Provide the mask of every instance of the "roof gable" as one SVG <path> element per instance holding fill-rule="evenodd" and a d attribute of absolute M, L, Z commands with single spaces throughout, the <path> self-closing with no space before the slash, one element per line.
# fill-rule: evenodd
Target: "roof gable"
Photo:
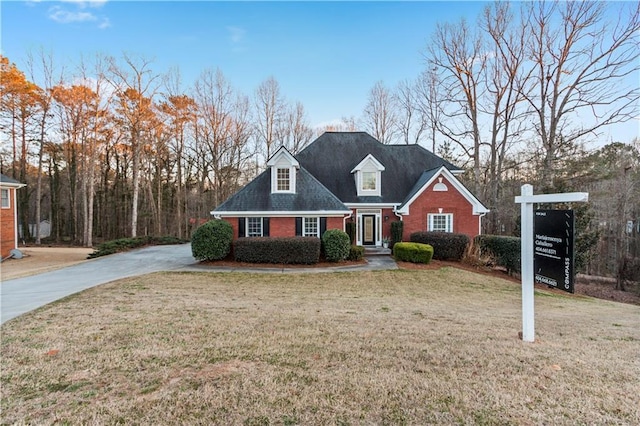
<path fill-rule="evenodd" d="M 446 167 L 445 167 L 443 166 L 439 168 L 425 171 L 417 181 L 398 209 L 399 214 L 409 214 L 410 206 L 437 178 L 444 176 L 447 180 L 472 206 L 473 214 L 481 214 L 490 212 Z"/>

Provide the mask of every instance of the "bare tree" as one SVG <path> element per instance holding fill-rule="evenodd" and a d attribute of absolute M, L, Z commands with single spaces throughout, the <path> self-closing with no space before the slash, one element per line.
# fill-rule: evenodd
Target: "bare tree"
<path fill-rule="evenodd" d="M 419 77 L 418 80 L 414 82 L 406 80 L 401 81 L 398 86 L 394 95 L 395 104 L 398 109 L 397 120 L 396 124 L 405 144 L 420 144 L 423 134 L 428 130 L 429 126 L 428 116 L 426 115 L 421 103 L 422 100 L 420 86 L 423 83 Z"/>
<path fill-rule="evenodd" d="M 304 148 L 310 142 L 313 132 L 311 128 L 308 124 L 306 114 L 302 102 L 297 102 L 293 105 L 288 106 L 284 119 L 281 123 L 278 133 L 278 138 L 282 143 L 291 153 L 295 154 Z"/>
<path fill-rule="evenodd" d="M 156 82 L 158 75 L 152 73 L 150 67 L 151 61 L 140 57 L 136 58 L 124 53 L 123 58 L 124 63 L 121 67 L 113 57 L 109 57 L 109 69 L 111 76 L 110 81 L 119 99 L 119 114 L 128 129 L 132 155 L 132 184 L 133 188 L 131 218 L 131 237 L 137 237 L 139 191 L 140 187 L 140 169 L 142 150 L 144 139 L 145 126 L 153 116 L 151 100 L 156 92 L 157 86 Z"/>
<path fill-rule="evenodd" d="M 369 93 L 368 101 L 364 111 L 364 118 L 365 126 L 372 135 L 382 143 L 387 144 L 393 142 L 397 130 L 396 125 L 398 119 L 396 109 L 395 100 L 392 94 L 382 81 L 377 81 Z"/>
<path fill-rule="evenodd" d="M 271 156 L 273 146 L 276 142 L 277 134 L 277 130 L 280 126 L 285 114 L 286 110 L 284 97 L 280 94 L 280 85 L 274 77 L 270 77 L 260 84 L 255 93 L 256 125 L 256 135 L 259 139 L 259 142 L 264 145 L 266 160 Z"/>
<path fill-rule="evenodd" d="M 635 2 L 621 5 L 618 13 L 611 13 L 612 5 L 604 2 L 535 2 L 525 4 L 531 30 L 526 45 L 526 54 L 531 62 L 530 78 L 524 92 L 534 117 L 535 128 L 544 154 L 542 170 L 553 188 L 555 175 L 555 163 L 560 157 L 564 148 L 578 141 L 586 135 L 597 136 L 601 127 L 626 121 L 638 115 L 640 91 L 637 81 L 630 77 L 640 69 L 637 34 L 640 29 L 640 4 Z M 607 16 L 617 16 L 617 21 L 610 21 Z"/>
<path fill-rule="evenodd" d="M 441 85 L 439 79 L 438 72 L 438 68 L 429 64 L 429 68 L 420 75 L 416 83 L 416 96 L 421 118 L 424 122 L 428 136 L 431 142 L 431 151 L 435 154 L 437 147 L 437 136 L 439 132 L 438 128 L 442 119 L 442 109 L 440 103 L 443 96 L 440 92 Z"/>

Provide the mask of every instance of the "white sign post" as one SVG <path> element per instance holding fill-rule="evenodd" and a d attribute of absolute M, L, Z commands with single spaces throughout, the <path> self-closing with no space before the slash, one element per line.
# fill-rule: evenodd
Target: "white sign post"
<path fill-rule="evenodd" d="M 515 203 L 521 203 L 521 270 L 522 292 L 522 340 L 526 342 L 534 342 L 535 338 L 534 315 L 534 273 L 533 269 L 534 253 L 533 205 L 537 203 L 588 202 L 588 193 L 581 192 L 552 194 L 545 194 L 533 195 L 533 186 L 529 184 L 524 184 L 521 188 L 521 196 L 515 196 Z"/>

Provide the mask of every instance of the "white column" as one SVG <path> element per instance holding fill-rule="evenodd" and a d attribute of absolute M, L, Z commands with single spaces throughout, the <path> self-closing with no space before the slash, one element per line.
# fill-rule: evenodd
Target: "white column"
<path fill-rule="evenodd" d="M 534 296 L 533 263 L 533 203 L 524 201 L 521 205 L 521 266 L 522 296 L 522 340 L 526 342 L 534 342 L 535 338 L 534 315 Z M 533 186 L 529 184 L 524 184 L 521 188 L 521 197 L 533 196 Z"/>

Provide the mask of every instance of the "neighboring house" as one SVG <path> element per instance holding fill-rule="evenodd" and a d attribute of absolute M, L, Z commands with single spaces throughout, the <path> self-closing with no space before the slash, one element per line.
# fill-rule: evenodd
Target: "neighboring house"
<path fill-rule="evenodd" d="M 295 156 L 282 147 L 267 161 L 267 169 L 210 213 L 216 217 L 225 219 L 233 225 L 235 237 L 256 236 L 321 236 L 324 230 L 336 228 L 344 230 L 346 221 L 356 221 L 356 244 L 368 246 L 380 246 L 384 237 L 390 237 L 391 222 L 400 220 L 404 222 L 404 240 L 408 240 L 411 233 L 424 230 L 462 233 L 472 237 L 480 233 L 481 218 L 489 211 L 455 176 L 463 171 L 418 145 L 384 145 L 365 132 L 326 132 Z"/>
<path fill-rule="evenodd" d="M 18 245 L 16 190 L 26 186 L 16 180 L 2 174 L 0 174 L 0 256 L 3 259 L 9 255 L 12 249 L 17 249 Z"/>

